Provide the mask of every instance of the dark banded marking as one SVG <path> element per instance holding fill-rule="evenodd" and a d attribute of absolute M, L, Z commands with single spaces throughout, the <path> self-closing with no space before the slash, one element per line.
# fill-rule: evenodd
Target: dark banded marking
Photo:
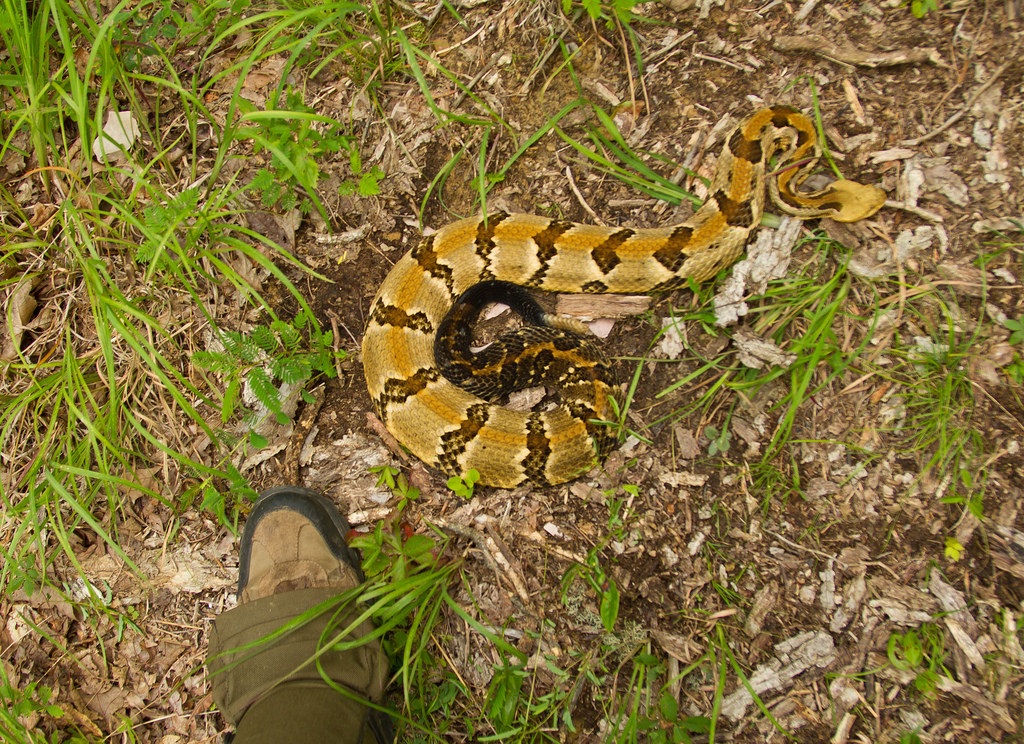
<path fill-rule="evenodd" d="M 745 228 L 751 227 L 753 222 L 753 209 L 750 199 L 732 200 L 725 192 L 720 190 L 715 193 L 712 198 L 717 202 L 719 211 L 725 219 L 726 225 Z"/>
<path fill-rule="evenodd" d="M 458 428 L 447 431 L 441 436 L 440 453 L 438 458 L 439 466 L 446 470 L 456 470 L 459 466 L 459 459 L 465 452 L 470 442 L 472 442 L 487 423 L 491 406 L 485 403 L 480 403 L 469 407 L 466 411 L 465 416 Z"/>
<path fill-rule="evenodd" d="M 536 255 L 539 265 L 538 269 L 525 282 L 526 286 L 535 287 L 541 286 L 546 275 L 551 261 L 557 253 L 557 243 L 560 237 L 573 228 L 573 224 L 565 221 L 553 221 L 545 229 L 533 236 L 533 240 L 537 248 Z"/>
<path fill-rule="evenodd" d="M 377 403 L 379 408 L 382 412 L 386 410 L 388 404 L 401 403 L 416 395 L 441 378 L 439 370 L 435 367 L 421 368 L 412 375 L 404 379 L 390 378 L 384 383 L 383 390 Z"/>
<path fill-rule="evenodd" d="M 603 274 L 609 274 L 622 260 L 618 254 L 618 249 L 630 238 L 635 235 L 635 231 L 630 229 L 622 229 L 614 232 L 600 244 L 591 250 L 591 257 Z"/>
<path fill-rule="evenodd" d="M 426 237 L 413 251 L 411 255 L 424 270 L 431 276 L 444 282 L 449 291 L 453 291 L 453 273 L 451 267 L 440 263 L 438 254 L 435 250 L 434 246 L 437 234 Z"/>
<path fill-rule="evenodd" d="M 693 234 L 693 227 L 682 225 L 676 228 L 666 241 L 664 245 L 653 254 L 655 259 L 667 270 L 673 273 L 677 272 L 687 257 L 685 249 Z"/>
<path fill-rule="evenodd" d="M 494 249 L 495 245 L 494 238 L 497 227 L 510 216 L 504 212 L 496 212 L 489 215 L 478 224 L 475 240 L 476 254 L 485 259 L 486 259 Z"/>
<path fill-rule="evenodd" d="M 421 311 L 410 313 L 396 306 L 380 302 L 372 310 L 370 320 L 380 325 L 401 328 L 405 328 L 427 334 L 433 334 L 436 330 L 427 315 Z"/>
<path fill-rule="evenodd" d="M 728 142 L 728 148 L 736 157 L 754 163 L 758 162 L 762 159 L 763 153 L 760 139 L 748 139 L 741 129 L 736 129 L 733 133 Z"/>
<path fill-rule="evenodd" d="M 544 424 L 539 413 L 530 413 L 526 421 L 527 439 L 526 443 L 527 453 L 521 464 L 527 477 L 536 482 L 547 480 L 546 471 L 547 464 L 552 452 L 550 440 L 546 432 Z"/>
<path fill-rule="evenodd" d="M 486 216 L 477 227 L 476 235 L 474 240 L 475 252 L 484 262 L 479 277 L 479 282 L 493 282 L 496 278 L 490 267 L 490 257 L 496 246 L 495 241 L 495 234 L 499 225 L 510 216 L 504 212 L 496 212 Z"/>

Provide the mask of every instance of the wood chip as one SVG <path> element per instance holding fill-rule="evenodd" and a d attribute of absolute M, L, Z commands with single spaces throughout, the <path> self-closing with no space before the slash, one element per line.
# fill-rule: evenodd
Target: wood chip
<path fill-rule="evenodd" d="M 555 310 L 556 314 L 581 319 L 592 320 L 598 318 L 619 318 L 635 316 L 647 311 L 651 305 L 652 297 L 645 295 L 610 295 L 564 294 L 558 296 Z"/>
<path fill-rule="evenodd" d="M 759 590 L 755 596 L 744 627 L 744 632 L 750 637 L 754 637 L 760 634 L 764 620 L 768 613 L 775 608 L 779 597 L 779 584 L 775 581 L 771 581 Z"/>
<path fill-rule="evenodd" d="M 939 689 L 957 696 L 979 709 L 974 710 L 975 715 L 986 717 L 1007 733 L 1015 733 L 1017 729 L 1017 724 L 1004 707 L 989 700 L 975 687 L 957 682 L 945 676 L 940 675 L 937 684 Z"/>
<path fill-rule="evenodd" d="M 781 642 L 775 646 L 777 657 L 766 664 L 759 665 L 749 679 L 749 687 L 760 696 L 771 690 L 783 690 L 789 687 L 796 676 L 814 668 L 826 668 L 836 659 L 834 642 L 830 634 L 822 631 L 808 631 Z M 742 686 L 725 698 L 721 707 L 721 714 L 736 721 L 742 717 L 753 700 L 747 686 Z"/>

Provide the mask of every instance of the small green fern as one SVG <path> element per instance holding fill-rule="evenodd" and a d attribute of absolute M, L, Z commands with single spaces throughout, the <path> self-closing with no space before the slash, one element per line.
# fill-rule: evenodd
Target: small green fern
<path fill-rule="evenodd" d="M 255 327 L 246 333 L 234 331 L 220 331 L 219 338 L 222 349 L 196 352 L 192 358 L 194 364 L 203 369 L 226 377 L 227 382 L 221 403 L 221 420 L 226 424 L 237 412 L 241 390 L 245 384 L 262 407 L 274 415 L 278 423 L 287 423 L 288 419 L 282 409 L 281 385 L 301 385 L 319 375 L 331 378 L 336 376 L 335 361 L 344 357 L 344 352 L 335 352 L 333 348 L 333 333 L 323 330 L 309 314 L 303 311 L 290 323 L 280 320 Z"/>
<path fill-rule="evenodd" d="M 175 252 L 183 245 L 188 246 L 194 244 L 198 238 L 198 232 L 204 228 L 194 220 L 199 204 L 200 191 L 196 188 L 191 188 L 171 197 L 162 203 L 151 203 L 143 209 L 143 234 L 135 252 L 135 260 L 159 270 L 172 270 L 178 261 Z"/>

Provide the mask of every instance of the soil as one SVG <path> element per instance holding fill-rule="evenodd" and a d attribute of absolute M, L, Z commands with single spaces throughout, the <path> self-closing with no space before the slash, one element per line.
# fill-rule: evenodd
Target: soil
<path fill-rule="evenodd" d="M 288 248 L 326 281 L 288 270 L 349 356 L 322 389 L 322 404 L 281 453 L 246 472 L 256 488 L 280 483 L 296 466 L 301 484 L 327 492 L 360 527 L 389 515 L 396 502 L 367 468 L 398 462 L 424 493 L 402 516 L 414 529 L 445 522 L 497 537 L 528 595 L 519 597 L 511 576 L 495 574 L 477 543 L 458 536 L 480 615 L 493 625 L 551 623 L 561 651 L 592 647 L 601 636 L 593 595 L 573 614 L 561 597 L 561 575 L 595 546 L 621 593 L 620 628 L 637 633 L 678 670 L 700 658 L 722 629 L 741 668 L 756 679 L 781 668 L 779 684 L 760 695 L 781 726 L 802 742 L 888 742 L 917 726 L 922 741 L 1024 741 L 1024 656 L 1019 629 L 1024 603 L 1024 490 L 1024 402 L 1007 368 L 1008 331 L 997 320 L 1024 315 L 1019 227 L 1024 158 L 1024 25 L 1014 1 L 945 2 L 919 20 L 897 1 L 811 3 L 765 2 L 650 3 L 638 8 L 651 22 L 634 23 L 636 56 L 619 31 L 583 18 L 566 19 L 555 2 L 465 2 L 438 14 L 423 43 L 462 82 L 478 78 L 472 91 L 523 135 L 534 131 L 578 95 L 574 85 L 616 117 L 630 145 L 709 175 L 729 124 L 764 104 L 786 103 L 820 112 L 843 176 L 884 187 L 892 202 L 868 222 L 842 228 L 812 223 L 871 261 L 923 226 L 933 238 L 890 274 L 856 281 L 835 329 L 851 352 L 879 357 L 943 321 L 950 306 L 961 334 L 970 339 L 968 404 L 953 418 L 978 437 L 971 493 L 982 493 L 980 517 L 946 498 L 958 486 L 929 465 L 936 445 L 916 446 L 909 431 L 894 428 L 887 405 L 901 386 L 860 364 L 824 385 L 797 410 L 789 446 L 769 460 L 778 479 L 769 482 L 759 464 L 783 411 L 772 405 L 789 391 L 785 376 L 747 397 L 731 390 L 696 411 L 686 407 L 717 378 L 706 374 L 666 396 L 658 394 L 725 349 L 732 335 L 686 319 L 687 359 L 645 364 L 628 424 L 650 441 L 632 438 L 599 469 L 567 486 L 502 491 L 480 487 L 468 502 L 445 490 L 445 478 L 390 451 L 367 420 L 372 411 L 361 374 L 359 344 L 370 301 L 393 262 L 428 229 L 480 210 L 472 180 L 481 149 L 491 172 L 505 164 L 519 143 L 502 129 L 437 124 L 414 80 L 397 77 L 373 91 L 381 109 L 369 108 L 365 90 L 329 70 L 305 83 L 307 101 L 324 115 L 355 119 L 365 169 L 378 164 L 386 175 L 376 197 L 339 196 L 335 186 L 349 176 L 346 157 L 323 166 L 322 191 L 331 223 L 306 215 Z M 235 539 L 208 514 L 189 507 L 177 518 L 159 506 L 138 507 L 138 535 L 121 530 L 126 550 L 152 577 L 146 590 L 83 535 L 83 566 L 135 600 L 142 637 L 99 619 L 92 629 L 56 598 L 19 602 L 42 625 L 67 638 L 66 657 L 43 639 L 19 656 L 17 668 L 42 670 L 79 727 L 106 736 L 128 716 L 140 741 L 212 741 L 225 730 L 199 668 L 211 619 L 234 603 Z M 673 208 L 610 178 L 552 133 L 519 157 L 488 197 L 487 207 L 632 226 L 656 226 L 682 219 L 690 207 Z M 671 312 L 697 313 L 707 300 L 686 291 L 655 299 L 647 313 L 618 320 L 602 345 L 626 382 Z M 943 636 L 946 672 L 933 694 L 915 690 L 914 674 L 888 664 L 888 641 L 930 623 Z M 717 740 L 759 742 L 785 739 L 754 704 L 744 704 L 742 684 L 730 674 Z M 586 691 L 573 713 L 576 730 L 566 741 L 600 741 L 608 734 L 596 693 Z M 863 345 L 875 308 L 903 307 L 924 286 L 943 299 L 899 314 L 885 340 Z M 481 106 L 438 75 L 429 77 L 436 105 L 466 116 L 483 116 Z M 681 690 L 679 707 L 689 715 L 708 715 L 714 680 Z M 792 262 L 829 276 L 839 258 L 803 246 Z M 580 140 L 595 119 L 579 110 L 559 125 Z M 792 36 L 827 40 L 823 52 L 779 50 Z M 647 164 L 699 193 L 701 182 L 652 159 Z M 575 79 L 561 68 L 562 55 L 542 56 L 557 39 L 571 51 Z M 728 448 L 709 454 L 709 427 L 730 431 Z M 415 2 L 395 11 L 407 22 L 430 6 Z M 322 235 L 355 231 L 353 242 L 324 245 Z M 622 529 L 613 528 L 612 499 L 624 500 Z M 461 648 L 451 657 L 468 668 L 480 658 Z M 463 155 L 438 188 L 436 180 L 463 147 Z M 947 552 L 951 536 L 964 548 L 956 561 Z M 466 671 L 482 691 L 488 679 Z M 177 530 L 165 545 L 154 536 Z"/>

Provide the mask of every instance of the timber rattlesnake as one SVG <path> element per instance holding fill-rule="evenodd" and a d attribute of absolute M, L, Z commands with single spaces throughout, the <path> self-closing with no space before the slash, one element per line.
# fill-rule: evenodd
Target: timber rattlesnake
<path fill-rule="evenodd" d="M 542 485 L 561 483 L 585 474 L 612 445 L 608 427 L 595 421 L 609 419 L 611 389 L 598 354 L 589 343 L 543 312 L 520 286 L 556 292 L 653 293 L 682 287 L 690 280 L 705 281 L 740 257 L 749 233 L 760 224 L 767 192 L 778 209 L 802 218 L 827 217 L 845 222 L 866 218 L 878 210 L 886 198 L 882 190 L 841 179 L 814 194 L 796 191 L 821 154 L 811 120 L 793 108 L 778 106 L 753 113 L 732 132 L 719 159 L 706 203 L 689 219 L 680 225 L 651 229 L 595 227 L 531 215 L 498 213 L 456 221 L 426 238 L 396 263 L 374 299 L 362 346 L 364 370 L 372 403 L 390 432 L 418 458 L 448 474 L 462 475 L 475 467 L 483 484 L 511 488 L 528 479 Z M 482 305 L 492 298 L 510 303 L 524 318 L 524 327 L 478 355 L 469 354 L 469 325 Z M 560 386 L 562 404 L 550 411 L 517 413 L 492 402 L 515 386 L 545 381 Z M 782 170 L 776 177 L 766 178 L 768 162 L 776 153 Z"/>

